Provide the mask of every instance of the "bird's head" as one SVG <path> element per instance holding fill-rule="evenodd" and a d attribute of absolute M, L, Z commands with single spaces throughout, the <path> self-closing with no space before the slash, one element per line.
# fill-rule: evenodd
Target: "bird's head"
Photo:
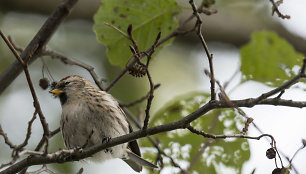
<path fill-rule="evenodd" d="M 69 99 L 71 99 L 79 97 L 83 96 L 82 95 L 83 90 L 86 84 L 86 79 L 76 75 L 72 75 L 74 76 L 68 76 L 61 79 L 51 91 L 48 91 L 53 94 L 57 97 L 59 97 L 62 105 L 66 103 L 69 97 Z"/>

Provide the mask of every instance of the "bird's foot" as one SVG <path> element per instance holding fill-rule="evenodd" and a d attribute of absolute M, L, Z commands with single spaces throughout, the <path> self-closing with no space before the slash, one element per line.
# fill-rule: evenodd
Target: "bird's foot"
<path fill-rule="evenodd" d="M 105 137 L 102 139 L 102 143 L 106 143 L 110 141 L 111 139 L 111 137 Z"/>
<path fill-rule="evenodd" d="M 76 146 L 78 147 L 74 147 L 73 150 L 73 151 L 77 152 L 75 151 L 82 152 L 83 152 L 83 147 L 82 147 Z"/>
<path fill-rule="evenodd" d="M 106 143 L 110 141 L 111 139 L 111 137 L 106 137 L 102 139 L 102 143 Z M 107 148 L 103 151 L 106 153 L 112 153 L 112 149 L 111 148 Z"/>

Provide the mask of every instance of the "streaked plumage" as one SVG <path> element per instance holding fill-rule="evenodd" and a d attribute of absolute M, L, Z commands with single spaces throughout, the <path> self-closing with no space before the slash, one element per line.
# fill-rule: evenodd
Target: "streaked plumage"
<path fill-rule="evenodd" d="M 59 81 L 54 90 L 50 91 L 52 93 L 59 96 L 62 108 L 61 125 L 61 129 L 64 141 L 67 148 L 83 147 L 86 143 L 86 148 L 102 142 L 110 138 L 116 137 L 130 133 L 132 130 L 123 111 L 116 100 L 109 94 L 101 90 L 87 79 L 79 76 L 68 76 Z M 136 171 L 139 172 L 142 170 L 142 166 L 148 166 L 146 167 L 156 168 L 156 166 L 141 158 L 141 156 L 137 141 L 133 141 L 128 143 L 118 145 L 106 150 L 99 152 L 89 159 L 96 161 L 102 161 L 114 158 L 121 158 Z"/>

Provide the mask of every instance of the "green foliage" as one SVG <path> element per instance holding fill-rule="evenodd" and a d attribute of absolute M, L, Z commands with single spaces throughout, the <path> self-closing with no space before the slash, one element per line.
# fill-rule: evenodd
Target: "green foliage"
<path fill-rule="evenodd" d="M 140 50 L 143 51 L 151 47 L 156 39 L 158 33 L 161 31 L 162 37 L 167 35 L 172 32 L 177 28 L 178 24 L 174 18 L 174 16 L 178 13 L 179 9 L 174 0 L 103 0 L 99 9 L 94 18 L 95 23 L 94 27 L 97 37 L 97 39 L 107 47 L 107 55 L 111 64 L 118 65 L 122 67 L 126 65 L 127 61 L 132 55 L 128 45 L 132 45 L 131 41 L 126 36 L 127 27 L 131 24 L 133 25 L 133 35 L 135 40 L 136 40 Z M 113 26 L 105 25 L 105 22 Z M 112 28 L 115 27 L 121 31 Z"/>
<path fill-rule="evenodd" d="M 295 75 L 297 71 L 293 71 L 293 69 L 296 65 L 300 66 L 302 61 L 303 55 L 295 51 L 292 45 L 282 38 L 279 37 L 276 33 L 268 31 L 263 31 L 259 32 L 254 32 L 251 37 L 251 41 L 247 44 L 241 48 L 240 52 L 241 58 L 241 71 L 243 75 L 243 81 L 253 80 L 265 83 L 270 86 L 277 86 L 281 84 L 285 81 L 291 78 Z"/>
<path fill-rule="evenodd" d="M 220 173 L 220 165 L 233 169 L 236 173 L 240 173 L 244 162 L 248 160 L 250 156 L 248 141 L 244 139 L 220 139 L 216 140 L 204 138 L 203 137 L 192 133 L 188 130 L 177 130 L 153 136 L 160 140 L 160 144 L 165 151 L 177 161 L 189 163 L 193 160 L 197 162 L 192 162 L 192 170 L 198 173 Z M 179 120 L 196 110 L 204 104 L 208 102 L 210 95 L 202 93 L 190 93 L 188 94 L 174 99 L 163 108 L 158 111 L 151 121 L 151 126 L 155 126 Z M 238 134 L 243 126 L 243 121 L 241 117 L 236 115 L 235 111 L 228 109 L 215 110 L 204 115 L 191 123 L 191 125 L 200 130 L 202 130 L 208 133 L 219 134 Z M 144 157 L 152 160 L 156 160 L 156 152 L 154 153 L 147 151 Z M 144 138 L 142 142 L 142 147 L 152 147 L 151 143 Z M 166 166 L 171 166 L 170 161 L 164 161 Z"/>

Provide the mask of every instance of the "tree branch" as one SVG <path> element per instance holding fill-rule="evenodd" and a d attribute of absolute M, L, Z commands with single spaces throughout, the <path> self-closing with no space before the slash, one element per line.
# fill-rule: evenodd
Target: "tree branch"
<path fill-rule="evenodd" d="M 210 76 L 211 90 L 211 100 L 215 100 L 216 99 L 215 86 L 214 70 L 213 65 L 213 56 L 210 52 L 207 45 L 205 40 L 202 34 L 202 20 L 199 14 L 198 9 L 197 9 L 195 4 L 193 0 L 190 0 L 189 2 L 193 10 L 193 13 L 197 20 L 196 23 L 195 27 L 197 28 L 197 32 L 196 33 L 198 36 L 204 49 L 208 59 L 210 72 Z"/>
<path fill-rule="evenodd" d="M 94 67 L 91 66 L 81 61 L 74 59 L 70 58 L 59 53 L 55 51 L 47 49 L 43 49 L 41 55 L 39 56 L 47 56 L 45 55 L 52 57 L 50 58 L 60 59 L 64 64 L 75 65 L 83 68 L 87 70 L 90 74 L 98 87 L 102 90 L 104 90 L 102 84 L 97 75 L 95 71 L 94 72 Z"/>
<path fill-rule="evenodd" d="M 21 65 L 25 73 L 29 88 L 30 88 L 31 93 L 33 100 L 33 104 L 37 113 L 38 113 L 42 126 L 44 131 L 44 135 L 48 136 L 49 134 L 49 130 L 48 125 L 46 121 L 45 117 L 42 112 L 38 99 L 38 98 L 35 91 L 34 86 L 32 82 L 28 68 L 28 66 L 27 62 L 22 59 L 14 48 L 10 41 L 8 40 L 2 32 L 0 29 L 0 32 L 1 36 L 6 43 L 7 45 L 13 53 L 14 55 Z"/>
<path fill-rule="evenodd" d="M 303 62 L 300 72 L 294 77 L 290 80 L 289 80 L 278 87 L 266 93 L 262 94 L 258 97 L 257 96 L 256 100 L 255 104 L 256 103 L 261 100 L 269 97 L 280 92 L 281 92 L 286 89 L 290 87 L 296 83 L 302 78 L 305 78 L 306 59 L 305 57 L 303 60 Z M 279 98 L 278 95 L 277 98 Z"/>
<path fill-rule="evenodd" d="M 4 139 L 5 144 L 6 144 L 12 149 L 16 147 L 17 146 L 13 144 L 9 139 L 7 135 L 3 130 L 1 124 L 0 125 L 0 134 Z"/>
<path fill-rule="evenodd" d="M 25 63 L 30 63 L 36 60 L 38 54 L 46 44 L 49 40 L 58 27 L 59 25 L 70 12 L 72 8 L 76 3 L 79 0 L 66 0 L 66 1 L 60 4 L 53 12 L 48 18 L 39 31 L 21 54 L 20 56 Z M 16 61 L 0 75 L 0 94 L 9 86 L 22 71 L 22 67 L 18 61 Z"/>
<path fill-rule="evenodd" d="M 276 11 L 276 13 L 278 16 L 279 17 L 283 19 L 289 19 L 292 18 L 288 15 L 283 15 L 278 8 L 278 7 L 283 1 L 284 0 L 280 0 L 276 2 L 273 1 L 275 0 L 270 0 L 270 1 L 272 4 L 272 16 Z"/>
<path fill-rule="evenodd" d="M 177 29 L 168 35 L 166 36 L 155 44 L 155 48 L 156 48 L 163 44 L 169 40 L 175 37 L 180 35 L 184 35 L 193 31 L 194 31 L 195 28 L 193 26 L 193 28 L 186 31 L 181 31 L 181 27 L 178 27 Z M 128 71 L 137 61 L 135 58 L 117 75 L 105 89 L 105 91 L 109 91 Z M 151 51 L 152 47 L 143 52 L 149 53 Z M 140 59 L 141 58 L 146 55 L 140 55 Z M 192 18 L 188 19 L 191 20 Z"/>
<path fill-rule="evenodd" d="M 96 145 L 84 150 L 78 151 L 74 150 L 62 150 L 57 152 L 42 156 L 30 156 L 22 161 L 18 162 L 4 170 L 0 172 L 0 174 L 12 174 L 17 172 L 27 167 L 34 165 L 54 163 L 59 163 L 71 161 L 78 161 L 85 158 L 89 157 L 98 152 L 104 149 L 120 144 L 132 141 L 137 139 L 156 134 L 173 130 L 178 129 L 184 129 L 188 127 L 189 123 L 202 116 L 208 112 L 214 109 L 219 108 L 232 108 L 233 106 L 229 105 L 225 102 L 214 100 L 216 101 L 211 101 L 182 119 L 175 122 L 170 123 L 163 125 L 148 128 L 145 130 L 139 130 L 123 136 L 112 138 L 109 142 Z M 275 105 L 276 103 L 280 106 L 291 106 L 296 107 L 295 105 L 297 102 L 292 103 L 292 101 L 285 100 L 281 99 L 273 99 L 276 100 L 280 100 L 277 102 L 273 101 L 270 99 L 264 99 L 257 104 L 262 104 Z M 255 99 L 246 99 L 244 100 L 237 100 L 231 101 L 238 107 L 253 107 Z M 306 107 L 306 101 L 300 102 L 297 106 L 301 106 Z M 222 136 L 218 137 L 216 138 L 223 138 Z M 255 137 L 250 139 L 256 139 Z M 291 103 L 290 105 L 286 104 Z"/>

